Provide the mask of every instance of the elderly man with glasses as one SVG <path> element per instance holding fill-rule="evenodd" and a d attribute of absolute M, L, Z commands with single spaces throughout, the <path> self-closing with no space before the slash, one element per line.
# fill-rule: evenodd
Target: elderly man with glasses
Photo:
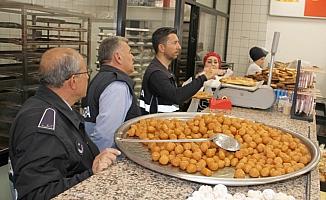
<path fill-rule="evenodd" d="M 17 115 L 15 120 L 12 125 L 10 132 L 9 159 L 10 172 L 9 177 L 13 184 L 15 191 L 13 194 L 15 199 L 49 199 L 64 191 L 92 175 L 104 170 L 115 161 L 116 157 L 120 152 L 115 149 L 105 149 L 100 153 L 97 147 L 89 138 L 85 132 L 83 118 L 79 113 L 73 110 L 71 106 L 86 95 L 89 76 L 87 68 L 81 55 L 75 50 L 68 48 L 54 48 L 45 52 L 42 56 L 39 69 L 41 84 L 35 95 L 27 100 Z"/>

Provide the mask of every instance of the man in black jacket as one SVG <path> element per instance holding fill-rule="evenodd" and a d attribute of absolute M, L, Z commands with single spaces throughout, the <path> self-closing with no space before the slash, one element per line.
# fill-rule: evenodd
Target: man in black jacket
<path fill-rule="evenodd" d="M 179 110 L 179 105 L 193 96 L 203 85 L 206 80 L 214 78 L 217 75 L 218 69 L 211 69 L 205 70 L 204 74 L 197 77 L 190 83 L 182 87 L 177 87 L 174 75 L 169 70 L 169 66 L 174 59 L 176 59 L 179 54 L 181 49 L 176 30 L 169 27 L 164 27 L 156 30 L 152 36 L 152 42 L 156 55 L 146 70 L 143 78 L 142 87 L 140 98 L 140 107 L 143 114 L 162 112 L 173 112 Z"/>
<path fill-rule="evenodd" d="M 34 96 L 27 100 L 17 115 L 15 120 L 12 125 L 10 132 L 9 157 L 10 171 L 9 177 L 13 183 L 17 199 L 49 199 L 64 191 L 94 174 L 108 168 L 120 153 L 117 149 L 105 149 L 100 153 L 95 144 L 89 139 L 84 130 L 84 123 L 81 115 L 70 107 L 81 98 L 85 96 L 89 77 L 87 68 L 82 57 L 77 51 L 67 48 L 53 48 L 44 53 L 41 59 L 40 70 L 41 85 Z"/>

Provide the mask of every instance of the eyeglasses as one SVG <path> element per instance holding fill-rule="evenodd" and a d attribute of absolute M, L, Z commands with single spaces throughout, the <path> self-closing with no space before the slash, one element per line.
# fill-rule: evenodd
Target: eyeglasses
<path fill-rule="evenodd" d="M 83 72 L 74 73 L 70 75 L 65 79 L 68 80 L 74 75 L 78 75 L 85 74 L 87 73 L 90 78 L 91 75 L 93 70 L 91 69 L 87 69 L 87 71 Z"/>

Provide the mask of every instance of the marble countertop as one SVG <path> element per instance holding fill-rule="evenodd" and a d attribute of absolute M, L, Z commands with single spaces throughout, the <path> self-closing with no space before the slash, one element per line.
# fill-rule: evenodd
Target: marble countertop
<path fill-rule="evenodd" d="M 142 199 L 185 199 L 190 196 L 193 191 L 198 190 L 202 184 L 192 182 L 164 175 L 147 169 L 122 156 L 120 156 L 116 163 L 107 170 L 99 174 L 93 176 L 71 188 L 58 196 L 54 199 L 67 199 L 71 200 L 76 199 Z M 230 193 L 233 194 L 237 192 L 241 192 L 246 193 L 249 189 L 260 190 L 271 188 L 278 192 L 283 192 L 293 196 L 299 200 L 320 200 L 320 195 L 319 190 L 320 190 L 318 169 L 314 169 L 309 173 L 280 182 L 253 186 L 232 187 L 228 187 Z M 310 138 L 316 142 L 316 127 L 314 123 L 290 119 L 290 117 L 276 112 L 237 108 L 234 108 L 229 114 L 233 116 L 255 120 L 270 125 L 282 127 L 302 134 Z"/>

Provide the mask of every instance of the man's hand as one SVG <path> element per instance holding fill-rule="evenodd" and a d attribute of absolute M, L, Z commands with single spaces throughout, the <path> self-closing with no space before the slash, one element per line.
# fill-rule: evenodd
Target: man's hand
<path fill-rule="evenodd" d="M 115 161 L 117 156 L 121 154 L 121 152 L 116 149 L 110 148 L 106 148 L 98 155 L 94 159 L 92 168 L 93 174 L 96 174 L 106 169 Z"/>

